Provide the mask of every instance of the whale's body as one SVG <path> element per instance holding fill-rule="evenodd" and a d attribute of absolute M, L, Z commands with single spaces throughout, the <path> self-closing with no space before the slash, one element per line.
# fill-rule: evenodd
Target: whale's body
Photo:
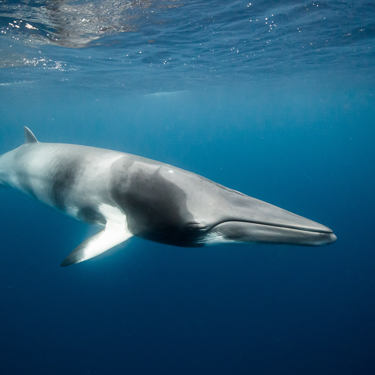
<path fill-rule="evenodd" d="M 103 229 L 80 245 L 63 261 L 62 267 L 89 259 L 135 236 L 170 245 L 192 247 L 231 242 L 246 243 L 250 242 L 291 244 L 313 246 L 329 244 L 335 241 L 336 237 L 329 228 L 282 209 L 225 187 L 196 174 L 166 164 L 141 157 L 116 151 L 84 146 L 38 142 L 29 129 L 25 127 L 26 143 L 0 157 L 0 185 L 14 188 L 63 213 L 88 223 L 102 225 Z"/>

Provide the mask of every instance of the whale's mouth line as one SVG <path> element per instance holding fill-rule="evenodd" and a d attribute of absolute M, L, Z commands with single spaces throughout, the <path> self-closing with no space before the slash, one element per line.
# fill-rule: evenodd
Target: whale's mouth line
<path fill-rule="evenodd" d="M 304 227 L 293 225 L 274 224 L 265 222 L 258 221 L 238 220 L 224 220 L 220 222 L 211 227 L 209 230 L 210 231 L 214 229 L 222 224 L 227 223 L 246 223 L 250 224 L 266 226 L 271 227 L 286 229 L 291 229 L 301 231 L 317 233 L 326 234 L 333 234 L 332 230 L 321 230 L 313 228 Z"/>

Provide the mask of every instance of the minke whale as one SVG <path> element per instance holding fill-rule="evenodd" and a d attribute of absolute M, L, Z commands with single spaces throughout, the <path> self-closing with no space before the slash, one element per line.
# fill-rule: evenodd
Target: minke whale
<path fill-rule="evenodd" d="M 28 128 L 24 127 L 26 140 L 23 145 L 0 156 L 0 186 L 15 188 L 35 199 L 67 215 L 90 224 L 96 224 L 102 227 L 100 231 L 83 242 L 66 257 L 60 266 L 69 266 L 97 256 L 134 236 L 165 244 L 183 247 L 192 247 L 228 243 L 255 243 L 315 246 L 331 244 L 337 239 L 331 229 L 323 225 L 228 188 L 194 173 L 160 162 L 121 152 L 85 146 L 39 142 Z"/>

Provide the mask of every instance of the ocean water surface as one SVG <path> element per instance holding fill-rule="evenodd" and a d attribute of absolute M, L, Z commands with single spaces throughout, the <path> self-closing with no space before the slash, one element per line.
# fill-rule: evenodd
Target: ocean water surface
<path fill-rule="evenodd" d="M 317 248 L 280 245 L 225 245 L 201 248 L 179 248 L 133 238 L 124 245 L 91 260 L 63 269 L 59 263 L 96 229 L 62 215 L 13 190 L 0 188 L 1 261 L 0 266 L 0 370 L 2 374 L 335 374 L 375 374 L 375 248 L 374 244 L 375 178 L 375 4 L 371 1 L 165 1 L 0 1 L 0 155 L 24 143 L 23 126 L 27 125 L 41 142 L 75 143 L 123 151 L 165 162 L 199 174 L 234 189 L 276 205 L 330 227 L 339 239 L 332 245 Z"/>

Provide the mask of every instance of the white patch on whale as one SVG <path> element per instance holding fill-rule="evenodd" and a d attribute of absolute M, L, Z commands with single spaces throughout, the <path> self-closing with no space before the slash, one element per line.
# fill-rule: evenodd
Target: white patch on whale
<path fill-rule="evenodd" d="M 73 264 L 79 263 L 97 256 L 110 249 L 122 243 L 134 235 L 128 229 L 126 216 L 119 208 L 104 204 L 100 204 L 99 210 L 106 220 L 106 224 L 104 228 L 96 234 L 83 242 L 67 256 L 61 265 L 66 266 Z"/>

